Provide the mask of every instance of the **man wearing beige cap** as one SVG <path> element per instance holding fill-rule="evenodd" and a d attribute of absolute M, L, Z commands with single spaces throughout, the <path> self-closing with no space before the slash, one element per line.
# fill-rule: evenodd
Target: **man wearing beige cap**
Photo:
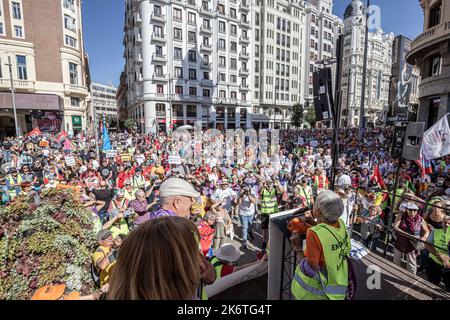
<path fill-rule="evenodd" d="M 161 200 L 160 209 L 152 213 L 150 218 L 152 219 L 164 216 L 176 216 L 188 218 L 191 213 L 191 207 L 194 202 L 194 199 L 200 197 L 200 193 L 196 191 L 192 185 L 185 180 L 178 178 L 170 178 L 161 184 L 159 192 Z"/>

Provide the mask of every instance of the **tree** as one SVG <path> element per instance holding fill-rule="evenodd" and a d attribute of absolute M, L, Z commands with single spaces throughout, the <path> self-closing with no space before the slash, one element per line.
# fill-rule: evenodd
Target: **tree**
<path fill-rule="evenodd" d="M 304 121 L 304 110 L 303 105 L 296 103 L 293 107 L 293 113 L 291 118 L 291 122 L 294 127 L 299 128 L 302 124 Z"/>
<path fill-rule="evenodd" d="M 127 129 L 132 130 L 134 127 L 136 123 L 135 124 L 135 120 L 131 119 L 127 119 L 124 124 L 124 125 Z"/>
<path fill-rule="evenodd" d="M 305 121 L 310 124 L 313 129 L 315 127 L 316 119 L 315 110 L 312 106 L 311 108 L 308 108 L 305 118 Z"/>

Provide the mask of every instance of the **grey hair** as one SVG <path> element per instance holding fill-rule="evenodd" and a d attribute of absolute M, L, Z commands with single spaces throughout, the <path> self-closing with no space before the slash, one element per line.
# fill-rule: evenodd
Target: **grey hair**
<path fill-rule="evenodd" d="M 170 196 L 166 197 L 160 198 L 160 206 L 162 207 L 169 204 L 177 197 L 175 196 Z"/>
<path fill-rule="evenodd" d="M 138 190 L 137 192 L 136 190 L 135 197 L 137 198 L 143 196 L 145 196 L 145 192 L 142 190 Z"/>
<path fill-rule="evenodd" d="M 334 223 L 338 221 L 344 210 L 344 205 L 341 197 L 331 190 L 327 190 L 320 193 L 317 198 L 317 206 L 319 210 L 321 218 L 328 223 Z"/>

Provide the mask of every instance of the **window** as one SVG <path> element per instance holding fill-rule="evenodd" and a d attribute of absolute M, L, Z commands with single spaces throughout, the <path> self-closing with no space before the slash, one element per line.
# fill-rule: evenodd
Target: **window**
<path fill-rule="evenodd" d="M 65 38 L 65 43 L 67 46 L 76 47 L 77 40 L 74 38 L 66 35 Z M 1 31 L 0 33 L 2 33 Z"/>
<path fill-rule="evenodd" d="M 441 73 L 441 68 L 442 60 L 440 55 L 437 55 L 430 58 L 430 69 L 429 76 L 433 76 L 440 75 Z"/>
<path fill-rule="evenodd" d="M 173 105 L 173 114 L 178 117 L 183 117 L 183 106 L 181 105 Z"/>
<path fill-rule="evenodd" d="M 15 33 L 15 37 L 19 37 L 22 38 L 23 36 L 23 30 L 21 26 L 14 26 Z"/>
<path fill-rule="evenodd" d="M 188 42 L 190 43 L 194 43 L 195 45 L 196 41 L 196 32 L 193 32 L 189 31 L 188 34 Z"/>
<path fill-rule="evenodd" d="M 71 100 L 71 106 L 74 107 L 80 107 L 80 99 L 78 98 L 72 97 L 70 98 Z"/>
<path fill-rule="evenodd" d="M 156 24 L 153 28 L 153 31 L 155 35 L 162 38 L 163 36 L 164 38 L 163 33 L 163 28 L 160 26 L 156 26 Z"/>
<path fill-rule="evenodd" d="M 157 45 L 155 48 L 155 52 L 156 56 L 161 57 L 163 57 L 163 50 L 162 46 Z"/>
<path fill-rule="evenodd" d="M 439 24 L 440 24 L 442 7 L 442 3 L 440 0 L 439 2 L 434 5 L 434 6 L 430 8 L 429 15 L 429 23 L 428 28 L 431 28 Z"/>
<path fill-rule="evenodd" d="M 163 73 L 163 66 L 157 65 L 155 65 L 154 71 L 156 76 L 158 77 L 162 77 L 164 76 Z"/>
<path fill-rule="evenodd" d="M 236 18 L 237 17 L 236 13 L 236 9 L 232 8 L 230 8 L 230 14 L 231 18 Z"/>
<path fill-rule="evenodd" d="M 226 57 L 222 56 L 219 56 L 219 67 L 226 67 Z"/>
<path fill-rule="evenodd" d="M 20 3 L 16 2 L 12 2 L 12 6 L 13 16 L 14 19 L 21 19 L 21 7 Z"/>
<path fill-rule="evenodd" d="M 74 63 L 69 62 L 69 68 L 70 80 L 70 84 L 78 85 L 78 65 Z M 18 57 L 18 65 L 19 63 L 19 55 Z"/>
<path fill-rule="evenodd" d="M 219 97 L 222 98 L 226 98 L 226 91 L 224 90 L 220 90 L 219 93 Z M 222 116 L 223 118 L 223 115 Z"/>
<path fill-rule="evenodd" d="M 176 87 L 175 85 L 175 93 L 181 95 L 185 94 L 184 93 L 183 86 L 181 86 L 177 85 Z"/>
<path fill-rule="evenodd" d="M 196 74 L 196 69 L 189 69 L 189 79 L 191 80 L 195 80 L 197 79 Z"/>
<path fill-rule="evenodd" d="M 3 23 L 0 23 L 0 34 L 4 34 L 4 32 Z"/>
<path fill-rule="evenodd" d="M 175 70 L 174 75 L 174 77 L 177 78 L 183 78 L 183 71 L 182 67 L 175 67 L 174 72 Z"/>
<path fill-rule="evenodd" d="M 176 47 L 174 49 L 174 59 L 182 59 L 182 48 Z"/>
<path fill-rule="evenodd" d="M 76 30 L 76 20 L 73 18 L 67 15 L 64 15 L 64 24 L 65 28 L 69 30 L 74 31 Z"/>
<path fill-rule="evenodd" d="M 179 21 L 182 22 L 182 10 L 180 9 L 174 8 L 173 11 L 173 18 L 175 21 Z"/>
<path fill-rule="evenodd" d="M 157 85 L 157 94 L 164 94 L 164 86 L 162 85 Z"/>
<path fill-rule="evenodd" d="M 154 15 L 160 17 L 162 16 L 162 13 L 161 6 L 154 5 Z"/>
<path fill-rule="evenodd" d="M 236 52 L 237 52 L 237 42 L 232 41 L 231 44 L 231 51 Z"/>
<path fill-rule="evenodd" d="M 219 39 L 219 44 L 218 49 L 223 50 L 227 49 L 226 48 L 225 41 L 225 39 Z"/>
<path fill-rule="evenodd" d="M 197 94 L 197 88 L 195 87 L 189 87 L 189 95 L 192 96 L 196 96 Z"/>
<path fill-rule="evenodd" d="M 191 62 L 195 62 L 197 61 L 196 56 L 197 58 L 196 53 L 196 51 L 194 50 L 189 50 L 188 57 L 188 61 Z"/>
<path fill-rule="evenodd" d="M 74 0 L 64 0 L 64 8 L 71 10 L 71 11 L 75 12 Z"/>
<path fill-rule="evenodd" d="M 230 68 L 236 70 L 237 68 L 237 60 L 233 58 L 231 58 L 230 61 Z"/>
<path fill-rule="evenodd" d="M 210 97 L 210 90 L 208 89 L 203 89 L 203 97 Z"/>
<path fill-rule="evenodd" d="M 231 24 L 230 31 L 231 35 L 232 35 L 236 36 L 237 34 L 237 26 L 233 24 Z"/>
<path fill-rule="evenodd" d="M 182 29 L 176 28 L 174 28 L 174 39 L 176 40 L 180 40 L 181 42 L 182 38 Z"/>
<path fill-rule="evenodd" d="M 191 24 L 195 25 L 196 23 L 196 14 L 191 12 L 189 12 L 188 15 L 188 23 Z"/>
<path fill-rule="evenodd" d="M 224 82 L 226 82 L 226 77 L 225 73 L 220 73 L 219 76 L 219 81 Z"/>
<path fill-rule="evenodd" d="M 224 21 L 219 21 L 219 32 L 226 32 L 226 26 Z"/>
<path fill-rule="evenodd" d="M 210 80 L 210 73 L 208 72 L 204 72 L 203 75 L 203 79 L 208 80 Z"/>
<path fill-rule="evenodd" d="M 224 15 L 225 15 L 225 6 L 221 4 L 219 4 L 218 7 L 219 14 Z"/>

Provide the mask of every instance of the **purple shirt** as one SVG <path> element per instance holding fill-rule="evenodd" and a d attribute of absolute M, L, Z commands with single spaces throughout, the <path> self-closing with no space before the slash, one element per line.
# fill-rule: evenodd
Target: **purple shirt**
<path fill-rule="evenodd" d="M 173 211 L 161 208 L 160 209 L 154 212 L 150 213 L 150 218 L 148 219 L 154 219 L 166 216 L 176 216 L 176 215 Z"/>

